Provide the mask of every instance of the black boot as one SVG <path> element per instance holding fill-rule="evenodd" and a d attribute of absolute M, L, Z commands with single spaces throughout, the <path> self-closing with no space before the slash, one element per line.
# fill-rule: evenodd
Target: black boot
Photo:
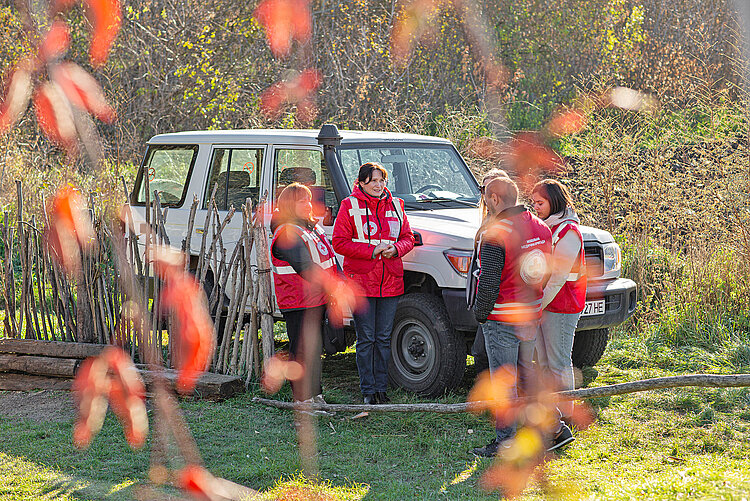
<path fill-rule="evenodd" d="M 365 405 L 373 405 L 378 403 L 375 395 L 373 394 L 363 394 L 363 401 Z"/>
<path fill-rule="evenodd" d="M 376 392 L 375 394 L 375 398 L 378 404 L 387 404 L 391 402 L 385 391 L 382 392 Z"/>

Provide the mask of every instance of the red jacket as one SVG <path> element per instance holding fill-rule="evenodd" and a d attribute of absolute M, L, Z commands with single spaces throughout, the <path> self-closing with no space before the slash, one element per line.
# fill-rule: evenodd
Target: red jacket
<path fill-rule="evenodd" d="M 365 297 L 391 297 L 403 294 L 404 290 L 402 257 L 412 250 L 414 243 L 414 238 L 405 213 L 402 199 L 392 197 L 391 193 L 386 189 L 380 200 L 368 195 L 355 185 L 351 196 L 342 201 L 335 223 L 332 238 L 333 249 L 344 257 L 343 270 L 347 277 L 355 280 L 363 289 Z M 384 258 L 379 254 L 373 260 L 372 253 L 379 242 L 384 242 L 395 245 L 398 254 L 392 258 Z"/>
<path fill-rule="evenodd" d="M 585 305 L 587 284 L 587 280 L 585 262 L 585 252 L 583 244 L 583 238 L 576 222 L 571 220 L 564 220 L 559 224 L 551 228 L 552 232 L 552 240 L 553 246 L 569 231 L 575 232 L 581 242 L 581 247 L 578 258 L 572 269 L 566 282 L 551 302 L 547 305 L 546 310 L 551 312 L 562 313 L 577 313 L 583 311 Z"/>
<path fill-rule="evenodd" d="M 548 227 L 539 219 L 526 210 L 495 222 L 480 238 L 491 238 L 503 246 L 505 256 L 501 276 L 499 293 L 488 319 L 510 323 L 525 323 L 538 320 L 541 316 L 541 305 L 543 294 L 543 288 L 549 276 L 548 267 L 548 259 L 551 252 L 551 233 Z M 479 257 L 481 270 L 492 264 L 482 261 L 481 251 Z"/>
<path fill-rule="evenodd" d="M 327 296 L 321 284 L 317 283 L 310 283 L 294 270 L 290 263 L 278 258 L 272 253 L 273 274 L 276 298 L 280 310 L 287 310 L 313 307 L 322 305 L 327 303 Z M 291 223 L 279 225 L 274 232 L 272 246 L 277 245 L 277 241 L 286 230 L 300 237 L 309 252 L 313 262 L 321 268 L 331 273 L 336 273 L 336 263 L 334 253 L 322 229 L 318 225 L 312 230 Z"/>

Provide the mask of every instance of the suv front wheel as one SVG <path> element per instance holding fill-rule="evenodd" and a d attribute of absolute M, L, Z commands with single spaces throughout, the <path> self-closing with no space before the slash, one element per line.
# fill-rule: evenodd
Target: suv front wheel
<path fill-rule="evenodd" d="M 462 380 L 466 363 L 465 341 L 453 330 L 447 311 L 442 301 L 434 296 L 422 293 L 410 293 L 401 297 L 395 316 L 391 341 L 391 359 L 389 367 L 389 378 L 392 384 L 427 397 L 437 396 L 457 386 Z"/>
<path fill-rule="evenodd" d="M 609 336 L 608 328 L 590 330 L 576 331 L 572 351 L 572 362 L 574 367 L 581 368 L 588 366 L 594 367 L 603 355 L 607 345 Z"/>

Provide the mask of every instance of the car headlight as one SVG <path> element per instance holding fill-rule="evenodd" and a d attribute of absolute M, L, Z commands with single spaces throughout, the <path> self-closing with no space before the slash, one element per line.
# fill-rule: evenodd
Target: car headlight
<path fill-rule="evenodd" d="M 603 246 L 603 273 L 605 274 L 615 272 L 619 272 L 621 269 L 621 251 L 619 245 L 616 243 L 608 243 Z"/>
<path fill-rule="evenodd" d="M 451 249 L 443 251 L 444 255 L 456 272 L 463 276 L 466 276 L 469 270 L 472 253 L 471 251 Z"/>

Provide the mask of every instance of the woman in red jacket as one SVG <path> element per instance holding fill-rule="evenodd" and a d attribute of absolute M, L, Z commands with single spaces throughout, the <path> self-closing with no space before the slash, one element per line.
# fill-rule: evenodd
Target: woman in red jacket
<path fill-rule="evenodd" d="M 390 340 L 392 327 L 399 296 L 404 292 L 402 257 L 414 247 L 414 239 L 404 211 L 403 201 L 392 196 L 386 185 L 388 175 L 384 167 L 376 163 L 369 162 L 362 165 L 351 196 L 342 201 L 335 223 L 332 241 L 335 251 L 344 256 L 343 270 L 347 277 L 356 281 L 364 291 L 367 307 L 354 314 L 355 326 L 357 335 L 356 356 L 361 391 L 366 404 L 390 402 L 386 394 L 388 365 L 390 358 Z"/>
<path fill-rule="evenodd" d="M 328 292 L 336 283 L 337 266 L 334 252 L 325 234 L 312 215 L 312 197 L 309 188 L 299 183 L 291 183 L 280 193 L 271 223 L 273 238 L 271 249 L 274 282 L 277 302 L 285 320 L 290 344 L 289 351 L 291 358 L 299 362 L 305 367 L 307 380 L 291 382 L 295 400 L 319 403 L 324 403 L 320 379 L 320 348 L 319 331 L 313 329 L 306 335 L 305 326 L 320 325 L 328 299 Z"/>

